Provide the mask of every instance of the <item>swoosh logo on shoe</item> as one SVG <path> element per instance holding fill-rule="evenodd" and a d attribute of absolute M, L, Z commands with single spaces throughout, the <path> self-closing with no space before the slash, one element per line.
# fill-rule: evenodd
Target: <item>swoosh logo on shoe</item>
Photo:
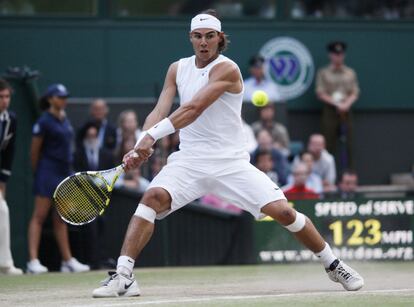
<path fill-rule="evenodd" d="M 127 284 L 124 285 L 124 289 L 126 290 L 130 288 L 129 287 L 135 282 L 133 280 L 131 283 L 127 285 Z"/>

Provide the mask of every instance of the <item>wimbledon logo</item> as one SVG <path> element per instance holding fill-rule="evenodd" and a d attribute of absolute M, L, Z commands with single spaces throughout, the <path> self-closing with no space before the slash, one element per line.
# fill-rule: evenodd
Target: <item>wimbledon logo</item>
<path fill-rule="evenodd" d="M 309 87 L 313 79 L 314 73 L 314 67 L 313 60 L 309 51 L 302 43 L 295 39 L 287 37 L 278 37 L 269 41 L 261 48 L 260 53 L 265 59 L 265 71 L 266 77 L 276 83 L 282 97 L 287 100 L 293 99 L 302 95 Z"/>

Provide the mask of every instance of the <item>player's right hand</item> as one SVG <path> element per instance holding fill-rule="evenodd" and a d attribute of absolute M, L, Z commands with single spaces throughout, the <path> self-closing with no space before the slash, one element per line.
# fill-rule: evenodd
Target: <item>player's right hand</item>
<path fill-rule="evenodd" d="M 148 160 L 151 155 L 152 155 L 154 151 L 152 147 L 154 145 L 155 141 L 149 134 L 147 134 L 135 145 L 134 150 L 141 158 L 141 159 L 145 161 Z"/>
<path fill-rule="evenodd" d="M 123 160 L 124 166 L 124 170 L 127 171 L 138 167 L 145 161 L 133 150 L 130 151 L 124 155 Z"/>

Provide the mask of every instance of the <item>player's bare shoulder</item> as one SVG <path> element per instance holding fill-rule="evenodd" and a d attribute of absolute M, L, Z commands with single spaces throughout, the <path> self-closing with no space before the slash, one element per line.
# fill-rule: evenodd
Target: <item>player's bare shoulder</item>
<path fill-rule="evenodd" d="M 242 88 L 242 84 L 240 71 L 236 64 L 230 61 L 224 61 L 219 63 L 212 68 L 210 72 L 209 78 L 211 82 L 218 81 L 222 81 L 231 83 L 231 86 L 228 91 L 232 93 L 239 93 Z"/>
<path fill-rule="evenodd" d="M 176 62 L 171 63 L 168 69 L 166 78 L 173 80 L 175 82 L 177 74 L 178 69 L 178 65 L 179 61 L 174 61 Z"/>

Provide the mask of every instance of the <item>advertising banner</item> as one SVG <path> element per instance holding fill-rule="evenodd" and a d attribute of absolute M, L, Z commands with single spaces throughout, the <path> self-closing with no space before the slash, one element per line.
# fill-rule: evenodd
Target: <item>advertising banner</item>
<path fill-rule="evenodd" d="M 334 252 L 342 260 L 395 260 L 408 261 L 413 260 L 414 201 L 412 198 L 380 199 L 359 198 L 351 200 L 311 200 L 293 201 L 292 206 L 309 217 L 325 239 L 331 246 Z M 292 234 L 269 218 L 255 221 L 255 240 L 258 256 L 258 262 L 263 263 L 308 261 L 317 259 L 312 253 L 296 241 Z"/>

